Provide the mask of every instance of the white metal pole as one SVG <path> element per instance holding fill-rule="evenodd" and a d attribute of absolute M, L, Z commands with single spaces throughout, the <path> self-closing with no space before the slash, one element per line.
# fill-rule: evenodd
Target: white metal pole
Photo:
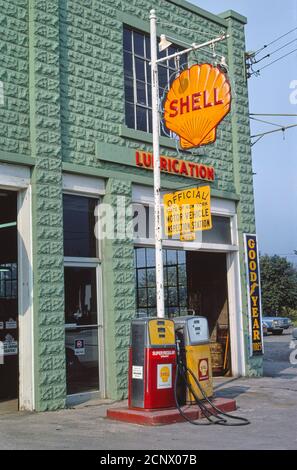
<path fill-rule="evenodd" d="M 157 40 L 156 21 L 157 19 L 155 10 L 150 10 L 150 32 L 151 54 L 151 71 L 152 93 L 152 120 L 153 142 L 154 174 L 154 204 L 155 238 L 155 249 L 156 271 L 156 289 L 157 311 L 157 317 L 165 318 L 164 301 L 163 265 L 162 240 L 162 230 L 160 184 L 160 162 L 159 139 L 160 120 L 159 115 L 159 94 L 158 75 L 157 54 Z"/>

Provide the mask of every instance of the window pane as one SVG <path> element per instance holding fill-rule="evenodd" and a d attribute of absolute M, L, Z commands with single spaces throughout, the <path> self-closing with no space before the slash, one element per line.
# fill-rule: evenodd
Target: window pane
<path fill-rule="evenodd" d="M 136 248 L 136 256 L 137 266 L 138 268 L 147 266 L 146 265 L 145 254 L 145 248 Z"/>
<path fill-rule="evenodd" d="M 177 254 L 176 250 L 166 250 L 167 252 L 167 265 L 169 265 L 176 264 L 177 262 L 177 258 L 176 254 Z"/>
<path fill-rule="evenodd" d="M 132 54 L 128 52 L 124 52 L 124 74 L 127 76 L 133 77 L 133 69 Z"/>
<path fill-rule="evenodd" d="M 185 287 L 180 287 L 179 290 L 179 305 L 182 307 L 186 307 L 187 305 L 187 288 Z"/>
<path fill-rule="evenodd" d="M 98 328 L 77 328 L 75 329 L 66 329 L 65 333 L 66 349 L 67 392 L 67 394 L 73 394 L 99 390 L 98 354 Z"/>
<path fill-rule="evenodd" d="M 147 289 L 143 288 L 139 288 L 141 289 L 138 289 L 138 308 L 147 307 Z"/>
<path fill-rule="evenodd" d="M 178 316 L 179 316 L 179 311 L 181 310 L 177 307 L 168 307 L 167 309 L 168 317 L 170 318 L 174 318 Z"/>
<path fill-rule="evenodd" d="M 168 286 L 175 287 L 173 286 L 177 286 L 177 267 L 175 266 L 171 266 L 167 268 L 168 278 Z"/>
<path fill-rule="evenodd" d="M 140 81 L 137 81 L 137 102 L 141 104 L 146 105 L 146 90 L 145 83 Z"/>
<path fill-rule="evenodd" d="M 132 31 L 127 28 L 124 28 L 123 35 L 123 44 L 124 50 L 128 51 L 132 51 Z"/>
<path fill-rule="evenodd" d="M 157 312 L 156 308 L 149 308 L 148 311 L 148 316 L 151 317 L 157 316 Z"/>
<path fill-rule="evenodd" d="M 187 281 L 186 267 L 185 263 L 184 265 L 179 265 L 178 268 L 178 281 L 179 285 L 181 285 L 185 286 Z"/>
<path fill-rule="evenodd" d="M 147 266 L 155 266 L 155 250 L 151 248 L 147 248 L 146 250 L 147 256 Z"/>
<path fill-rule="evenodd" d="M 139 269 L 137 270 L 138 282 L 138 288 L 145 287 L 146 287 L 146 269 Z"/>
<path fill-rule="evenodd" d="M 181 250 L 179 250 L 177 251 L 178 257 L 178 263 L 180 264 L 184 264 L 186 261 L 186 252 Z"/>
<path fill-rule="evenodd" d="M 135 102 L 134 101 L 134 96 L 133 83 L 133 79 L 130 77 L 126 77 L 125 75 L 125 100 L 131 103 Z"/>
<path fill-rule="evenodd" d="M 130 103 L 126 102 L 125 105 L 125 122 L 127 126 L 128 127 L 134 129 L 135 127 L 134 107 L 134 105 Z"/>
<path fill-rule="evenodd" d="M 159 87 L 159 96 L 160 100 L 164 100 L 163 99 L 165 96 L 165 89 L 161 87 Z"/>
<path fill-rule="evenodd" d="M 151 56 L 150 47 L 150 40 L 149 36 L 145 36 L 145 40 L 146 54 L 146 58 L 150 60 Z"/>
<path fill-rule="evenodd" d="M 165 88 L 168 84 L 168 75 L 167 68 L 163 67 L 164 66 L 160 66 L 158 67 L 159 81 L 159 85 L 161 88 Z"/>
<path fill-rule="evenodd" d="M 97 304 L 96 281 L 96 268 L 69 267 L 65 267 L 64 273 L 65 291 L 65 324 L 88 325 L 97 325 Z"/>
<path fill-rule="evenodd" d="M 180 65 L 181 67 L 185 66 L 186 68 L 188 60 L 187 55 L 188 54 L 183 54 L 185 55 L 181 55 L 180 58 Z"/>
<path fill-rule="evenodd" d="M 156 305 L 156 288 L 150 288 L 147 290 L 148 294 L 148 307 L 155 307 Z"/>
<path fill-rule="evenodd" d="M 150 268 L 152 269 L 147 269 L 147 285 L 148 287 L 152 287 L 156 286 L 156 279 L 155 272 L 155 268 Z"/>
<path fill-rule="evenodd" d="M 137 127 L 138 130 L 147 131 L 147 112 L 145 108 L 138 106 L 136 108 Z"/>
<path fill-rule="evenodd" d="M 63 195 L 64 237 L 64 256 L 81 257 L 96 257 L 96 240 L 94 231 L 95 225 L 95 215 L 94 213 L 97 202 L 98 201 L 92 198 L 68 195 Z"/>
<path fill-rule="evenodd" d="M 144 57 L 144 35 L 140 33 L 134 31 L 133 33 L 134 41 L 134 53 L 137 55 Z"/>
<path fill-rule="evenodd" d="M 136 79 L 138 80 L 145 81 L 145 61 L 142 59 L 135 57 L 135 65 Z"/>
<path fill-rule="evenodd" d="M 212 220 L 213 226 L 212 230 L 204 231 L 202 233 L 202 243 L 214 243 L 227 244 L 231 244 L 231 240 L 230 219 L 227 217 L 212 216 Z"/>
<path fill-rule="evenodd" d="M 157 58 L 160 59 L 158 58 L 162 58 L 166 57 L 167 53 L 166 54 L 166 49 L 162 51 L 159 51 L 159 48 L 157 48 Z"/>
<path fill-rule="evenodd" d="M 177 288 L 175 287 L 169 287 L 168 290 L 168 305 L 171 306 L 176 306 L 178 305 Z"/>

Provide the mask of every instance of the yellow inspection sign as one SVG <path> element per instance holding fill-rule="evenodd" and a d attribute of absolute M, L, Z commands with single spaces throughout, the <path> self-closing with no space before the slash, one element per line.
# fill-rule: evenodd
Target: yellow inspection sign
<path fill-rule="evenodd" d="M 165 234 L 170 237 L 179 236 L 181 240 L 191 240 L 195 239 L 195 232 L 212 229 L 212 223 L 210 203 L 210 186 L 203 186 L 183 190 L 164 195 L 163 201 L 164 205 Z"/>

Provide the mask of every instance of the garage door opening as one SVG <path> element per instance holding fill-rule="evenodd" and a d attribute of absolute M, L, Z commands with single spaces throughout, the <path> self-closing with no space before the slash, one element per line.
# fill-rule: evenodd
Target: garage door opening
<path fill-rule="evenodd" d="M 226 255 L 221 253 L 200 252 L 171 249 L 163 249 L 164 278 L 165 313 L 168 318 L 190 314 L 207 317 L 209 324 L 213 370 L 213 376 L 226 376 L 231 375 L 231 359 L 227 277 Z M 155 253 L 154 248 L 137 248 L 135 250 L 136 296 L 137 311 L 148 316 L 153 316 L 157 315 L 156 304 Z"/>
<path fill-rule="evenodd" d="M 187 252 L 186 258 L 187 262 L 188 302 L 188 309 L 198 315 L 207 317 L 210 331 L 212 361 L 213 367 L 213 374 L 217 376 L 227 375 L 231 375 L 230 331 L 229 322 L 227 276 L 226 255 L 222 253 Z"/>

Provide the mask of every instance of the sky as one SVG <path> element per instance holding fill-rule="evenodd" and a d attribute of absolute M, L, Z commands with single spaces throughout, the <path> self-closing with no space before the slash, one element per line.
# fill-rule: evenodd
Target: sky
<path fill-rule="evenodd" d="M 297 264 L 297 256 L 292 255 L 297 247 L 297 128 L 287 129 L 283 137 L 282 131 L 264 137 L 252 147 L 253 170 L 255 174 L 254 179 L 256 222 L 259 245 L 261 253 L 287 255 L 287 259 Z M 297 27 L 297 0 L 270 1 L 272 0 L 191 0 L 192 3 L 206 10 L 216 14 L 232 9 L 247 17 L 248 21 L 246 28 L 246 51 L 255 51 L 293 29 Z M 254 76 L 249 79 L 249 92 L 250 112 L 262 114 L 297 114 L 297 50 L 290 55 L 261 71 L 259 78 Z M 259 58 L 295 39 L 296 41 L 259 63 L 258 67 L 263 66 L 287 53 L 297 48 L 297 30 L 271 45 L 256 57 Z M 262 117 L 257 118 L 273 122 L 282 126 L 297 123 L 297 117 Z M 255 135 L 265 131 L 276 129 L 276 127 L 251 120 L 251 134 Z M 295 95 L 290 98 L 295 89 Z"/>

